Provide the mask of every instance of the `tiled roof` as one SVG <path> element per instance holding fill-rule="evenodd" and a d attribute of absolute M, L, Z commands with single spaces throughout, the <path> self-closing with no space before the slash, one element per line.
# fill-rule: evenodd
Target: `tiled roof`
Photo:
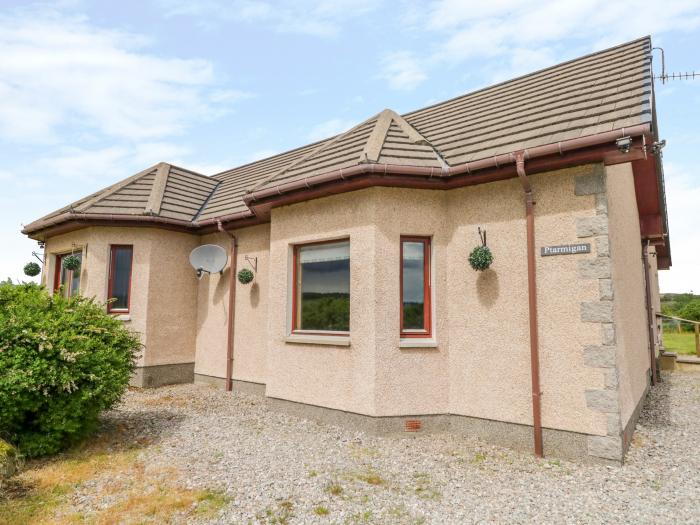
<path fill-rule="evenodd" d="M 364 164 L 382 164 L 443 169 L 498 155 L 651 122 L 652 83 L 650 63 L 651 41 L 647 37 L 555 66 L 400 116 L 387 109 L 340 135 L 209 177 L 162 163 L 26 226 L 25 231 L 40 230 L 42 222 L 72 210 L 81 214 L 148 215 L 177 220 L 200 222 L 249 210 L 242 199 L 248 191 L 275 188 L 282 184 L 303 181 L 309 177 Z"/>

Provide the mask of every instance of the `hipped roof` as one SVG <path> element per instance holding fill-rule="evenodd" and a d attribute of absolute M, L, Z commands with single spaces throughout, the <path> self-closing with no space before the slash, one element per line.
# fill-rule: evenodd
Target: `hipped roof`
<path fill-rule="evenodd" d="M 159 164 L 37 220 L 25 227 L 24 233 L 33 234 L 63 221 L 111 216 L 115 218 L 158 217 L 174 223 L 190 224 L 194 228 L 203 223 L 253 215 L 244 201 L 246 194 L 304 180 L 312 176 L 367 164 L 433 168 L 439 172 L 461 164 L 512 152 L 648 123 L 652 121 L 651 41 L 647 37 L 567 62 L 400 116 L 388 108 L 344 133 L 306 146 L 222 172 L 210 177 L 165 163 Z"/>

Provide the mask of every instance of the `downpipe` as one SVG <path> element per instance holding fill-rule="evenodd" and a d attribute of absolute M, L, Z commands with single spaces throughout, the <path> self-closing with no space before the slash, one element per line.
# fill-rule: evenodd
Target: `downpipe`
<path fill-rule="evenodd" d="M 232 370 L 234 351 L 235 317 L 235 282 L 237 270 L 237 237 L 224 229 L 220 220 L 217 220 L 217 227 L 220 232 L 224 233 L 231 239 L 230 258 L 229 294 L 228 315 L 227 328 L 228 326 L 227 341 L 226 368 L 226 378 L 225 391 L 232 391 Z"/>
<path fill-rule="evenodd" d="M 654 322 L 654 318 L 652 314 L 651 285 L 651 281 L 649 271 L 649 266 L 648 250 L 650 244 L 648 240 L 646 243 L 642 243 L 642 259 L 644 267 L 645 289 L 645 297 L 647 316 L 647 325 L 649 350 L 650 354 L 651 384 L 652 386 L 657 384 L 659 380 L 657 372 L 657 367 L 655 351 Z"/>
<path fill-rule="evenodd" d="M 531 368 L 532 398 L 533 428 L 534 452 L 537 457 L 543 457 L 543 444 L 541 420 L 541 396 L 539 354 L 538 325 L 536 274 L 534 206 L 535 202 L 531 184 L 526 174 L 524 152 L 517 152 L 515 156 L 517 174 L 523 188 L 526 212 L 528 289 L 529 307 L 529 329 Z"/>

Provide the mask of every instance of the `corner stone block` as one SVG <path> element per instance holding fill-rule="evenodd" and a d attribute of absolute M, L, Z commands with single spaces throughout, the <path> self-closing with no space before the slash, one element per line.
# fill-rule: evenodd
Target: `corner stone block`
<path fill-rule="evenodd" d="M 608 414 L 607 429 L 610 436 L 620 435 L 622 430 L 621 425 L 621 420 L 620 415 L 616 413 L 617 414 Z"/>
<path fill-rule="evenodd" d="M 593 217 L 586 217 L 578 218 L 576 224 L 577 237 L 582 238 L 590 237 L 598 235 L 608 235 L 608 220 L 607 216 L 595 216 Z"/>
<path fill-rule="evenodd" d="M 601 337 L 603 345 L 616 345 L 616 340 L 615 325 L 612 323 L 602 323 L 601 326 Z"/>
<path fill-rule="evenodd" d="M 612 390 L 617 390 L 619 385 L 619 374 L 617 368 L 611 368 L 605 371 L 605 388 Z"/>
<path fill-rule="evenodd" d="M 618 393 L 614 390 L 587 390 L 585 394 L 588 408 L 603 413 L 610 414 L 619 413 L 618 398 Z"/>
<path fill-rule="evenodd" d="M 607 194 L 603 193 L 595 194 L 595 203 L 596 215 L 603 216 L 607 216 L 608 212 L 608 207 Z"/>
<path fill-rule="evenodd" d="M 588 436 L 588 449 L 589 455 L 621 462 L 622 460 L 622 440 L 620 437 L 606 436 Z"/>
<path fill-rule="evenodd" d="M 586 367 L 603 368 L 610 368 L 615 366 L 616 360 L 616 347 L 612 346 L 588 346 L 584 348 L 584 363 Z"/>
<path fill-rule="evenodd" d="M 599 282 L 599 293 L 600 299 L 605 301 L 609 301 L 613 300 L 613 287 L 611 279 L 601 279 Z"/>
<path fill-rule="evenodd" d="M 575 195 L 580 196 L 597 194 L 605 192 L 605 176 L 602 168 L 596 167 L 592 173 L 577 176 L 575 179 Z"/>
<path fill-rule="evenodd" d="M 613 308 L 611 302 L 599 302 L 585 302 L 581 303 L 581 320 L 585 322 L 608 323 L 613 322 Z"/>
<path fill-rule="evenodd" d="M 598 258 L 594 259 L 587 259 L 578 261 L 579 278 L 584 279 L 592 279 L 609 278 L 611 277 L 610 262 L 608 258 Z"/>
<path fill-rule="evenodd" d="M 595 239 L 596 252 L 598 257 L 610 257 L 609 244 L 609 236 L 600 236 Z"/>

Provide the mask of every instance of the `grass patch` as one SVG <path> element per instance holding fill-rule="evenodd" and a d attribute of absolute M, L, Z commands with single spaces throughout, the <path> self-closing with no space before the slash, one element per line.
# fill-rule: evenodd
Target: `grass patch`
<path fill-rule="evenodd" d="M 26 470 L 13 478 L 0 496 L 0 525 L 31 524 L 66 524 L 90 522 L 99 525 L 142 523 L 168 523 L 177 515 L 182 516 L 213 517 L 229 501 L 225 495 L 216 491 L 183 489 L 175 485 L 179 473 L 174 469 L 145 472 L 144 466 L 138 459 L 139 449 L 148 443 L 129 440 L 122 429 L 118 428 L 111 432 L 102 434 L 87 442 L 51 459 L 37 460 L 28 463 Z M 112 503 L 97 511 L 86 515 L 71 508 L 71 496 L 88 481 L 100 479 L 98 492 L 87 495 Z"/>
<path fill-rule="evenodd" d="M 695 337 L 693 332 L 684 332 L 680 333 L 668 331 L 664 331 L 663 336 L 663 343 L 666 350 L 672 352 L 685 355 L 696 355 L 695 342 Z"/>
<path fill-rule="evenodd" d="M 327 485 L 325 489 L 327 493 L 333 496 L 341 496 L 343 492 L 343 487 L 337 482 L 332 482 Z"/>
<path fill-rule="evenodd" d="M 413 475 L 416 484 L 414 490 L 415 494 L 421 499 L 428 500 L 439 500 L 442 496 L 441 492 L 432 486 L 430 475 L 426 473 L 418 472 Z"/>
<path fill-rule="evenodd" d="M 284 500 L 279 502 L 278 502 L 275 508 L 268 508 L 262 513 L 257 514 L 256 517 L 259 523 L 281 525 L 287 525 L 294 516 L 293 512 L 294 508 L 294 503 L 290 500 Z"/>
<path fill-rule="evenodd" d="M 314 514 L 318 515 L 319 516 L 325 516 L 329 514 L 330 512 L 328 508 L 324 506 L 318 506 L 313 509 Z"/>

